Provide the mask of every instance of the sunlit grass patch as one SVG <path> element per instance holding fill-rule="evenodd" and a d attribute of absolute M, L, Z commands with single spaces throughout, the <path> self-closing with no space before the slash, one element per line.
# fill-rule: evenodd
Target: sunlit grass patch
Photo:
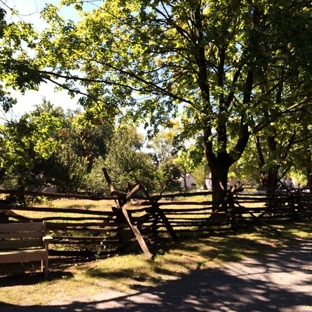
<path fill-rule="evenodd" d="M 281 234 L 287 237 L 297 239 L 295 238 L 308 239 L 312 238 L 312 227 L 311 222 L 303 222 L 297 221 L 299 222 L 289 222 L 278 224 L 273 225 L 274 229 L 275 228 L 282 233 Z"/>
<path fill-rule="evenodd" d="M 97 211 L 101 212 L 106 211 L 111 211 L 111 209 L 115 204 L 113 200 L 99 200 L 97 201 L 93 200 L 73 199 L 61 198 L 63 199 L 58 199 L 41 202 L 34 205 L 35 210 L 30 208 L 23 210 L 14 210 L 20 215 L 29 218 L 41 219 L 57 217 L 70 218 L 87 218 L 91 216 L 88 213 L 88 211 Z M 75 209 L 79 211 L 79 213 L 67 212 L 68 209 Z M 40 211 L 40 208 L 45 208 L 45 207 L 49 208 L 53 211 Z M 81 213 L 84 211 L 86 212 L 85 214 Z"/>
<path fill-rule="evenodd" d="M 109 210 L 110 211 L 112 207 L 116 205 L 114 201 L 112 200 L 94 200 L 74 199 L 70 199 L 63 198 L 63 199 L 52 200 L 52 206 L 56 208 L 76 208 L 98 210 L 105 211 Z"/>

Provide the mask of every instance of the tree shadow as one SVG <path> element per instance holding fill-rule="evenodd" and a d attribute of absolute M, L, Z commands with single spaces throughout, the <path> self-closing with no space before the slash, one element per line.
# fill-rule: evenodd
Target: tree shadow
<path fill-rule="evenodd" d="M 130 311 L 137 312 L 165 311 L 178 310 L 183 312 L 202 311 L 240 311 L 244 312 L 275 311 L 287 312 L 294 311 L 309 311 L 312 305 L 311 293 L 312 289 L 312 240 L 300 240 L 296 245 L 257 257 L 245 258 L 245 260 L 228 263 L 219 268 L 203 269 L 196 269 L 185 275 L 176 275 L 176 279 L 160 283 L 155 286 L 143 286 L 134 282 L 131 293 L 124 293 L 117 291 L 97 293 L 87 300 L 83 298 L 62 304 L 55 304 L 47 306 L 19 306 L 0 302 L 0 311 L 10 311 L 25 312 L 30 311 L 34 312 L 71 311 L 85 311 L 92 312 L 104 310 L 108 312 Z M 122 274 L 122 268 L 119 273 Z"/>
<path fill-rule="evenodd" d="M 41 272 L 35 272 L 33 273 L 27 273 L 26 275 L 23 273 L 16 273 L 12 275 L 1 277 L 0 282 L 0 287 L 4 287 L 23 286 L 38 285 L 38 284 L 46 281 L 46 280 L 43 273 Z M 58 280 L 66 278 L 72 278 L 74 275 L 70 272 L 66 272 L 58 271 L 51 274 L 49 275 L 48 280 L 50 281 L 54 280 Z M 1 308 L 1 304 L 0 302 L 0 306 Z"/>
<path fill-rule="evenodd" d="M 74 257 L 67 257 L 65 258 L 54 258 L 49 260 L 49 274 L 47 279 L 45 279 L 44 274 L 40 269 L 40 261 L 21 263 L 7 263 L 0 266 L 0 287 L 24 286 L 31 285 L 35 285 L 46 281 L 50 281 L 73 277 L 73 273 L 67 270 L 74 265 L 86 263 L 87 260 Z"/>

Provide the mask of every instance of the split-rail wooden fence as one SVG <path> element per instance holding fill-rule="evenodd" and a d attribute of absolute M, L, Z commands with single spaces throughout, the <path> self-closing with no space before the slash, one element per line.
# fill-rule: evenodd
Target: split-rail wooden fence
<path fill-rule="evenodd" d="M 225 197 L 224 202 L 217 204 L 211 201 L 211 192 L 205 192 L 170 194 L 163 194 L 159 196 L 151 196 L 143 189 L 144 196 L 138 199 L 135 193 L 142 188 L 138 185 L 127 193 L 118 193 L 111 187 L 111 196 L 92 196 L 77 194 L 65 194 L 10 191 L 4 190 L 0 193 L 33 197 L 45 196 L 51 199 L 64 198 L 86 199 L 106 203 L 114 203 L 109 210 L 76 207 L 68 208 L 42 207 L 11 204 L 5 201 L 0 201 L 0 222 L 30 222 L 45 220 L 47 224 L 47 230 L 53 237 L 50 254 L 55 256 L 96 257 L 101 257 L 113 254 L 136 250 L 140 247 L 148 259 L 153 258 L 155 243 L 159 237 L 168 237 L 174 240 L 178 239 L 181 232 L 218 232 L 233 231 L 254 224 L 270 227 L 271 220 L 296 220 L 303 218 L 312 220 L 312 194 L 299 192 L 295 193 L 284 193 L 268 196 L 261 194 L 242 194 L 229 191 Z M 33 217 L 29 217 L 29 212 L 33 212 Z M 39 211 L 41 217 L 35 217 Z M 24 214 L 27 210 L 28 216 Z M 135 201 L 135 205 L 130 204 Z"/>

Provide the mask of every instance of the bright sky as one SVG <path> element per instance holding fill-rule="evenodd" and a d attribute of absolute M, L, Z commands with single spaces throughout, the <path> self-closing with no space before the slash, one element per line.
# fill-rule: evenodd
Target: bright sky
<path fill-rule="evenodd" d="M 77 99 L 71 99 L 68 95 L 66 91 L 61 91 L 55 92 L 53 84 L 42 84 L 39 91 L 27 91 L 24 96 L 17 92 L 11 93 L 17 98 L 18 102 L 10 112 L 6 114 L 8 119 L 19 117 L 24 113 L 31 110 L 35 104 L 39 104 L 42 103 L 42 99 L 45 98 L 57 106 L 61 106 L 65 109 L 71 109 L 82 108 L 77 103 Z M 9 7 L 15 8 L 19 11 L 21 18 L 25 21 L 33 23 L 37 27 L 42 29 L 44 27 L 44 23 L 40 18 L 40 12 L 44 7 L 46 3 L 51 3 L 58 6 L 59 4 L 59 0 L 7 0 L 6 3 Z M 64 8 L 62 14 L 64 17 L 74 19 L 75 17 L 75 11 L 69 8 Z"/>

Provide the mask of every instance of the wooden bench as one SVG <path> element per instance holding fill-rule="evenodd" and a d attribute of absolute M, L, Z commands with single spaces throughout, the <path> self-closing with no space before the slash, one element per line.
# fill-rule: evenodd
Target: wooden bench
<path fill-rule="evenodd" d="M 15 263 L 22 262 L 41 261 L 41 270 L 47 279 L 48 273 L 48 245 L 52 238 L 52 237 L 46 235 L 46 226 L 45 222 L 33 222 L 21 223 L 14 222 L 10 223 L 4 223 L 0 224 L 0 263 Z"/>

